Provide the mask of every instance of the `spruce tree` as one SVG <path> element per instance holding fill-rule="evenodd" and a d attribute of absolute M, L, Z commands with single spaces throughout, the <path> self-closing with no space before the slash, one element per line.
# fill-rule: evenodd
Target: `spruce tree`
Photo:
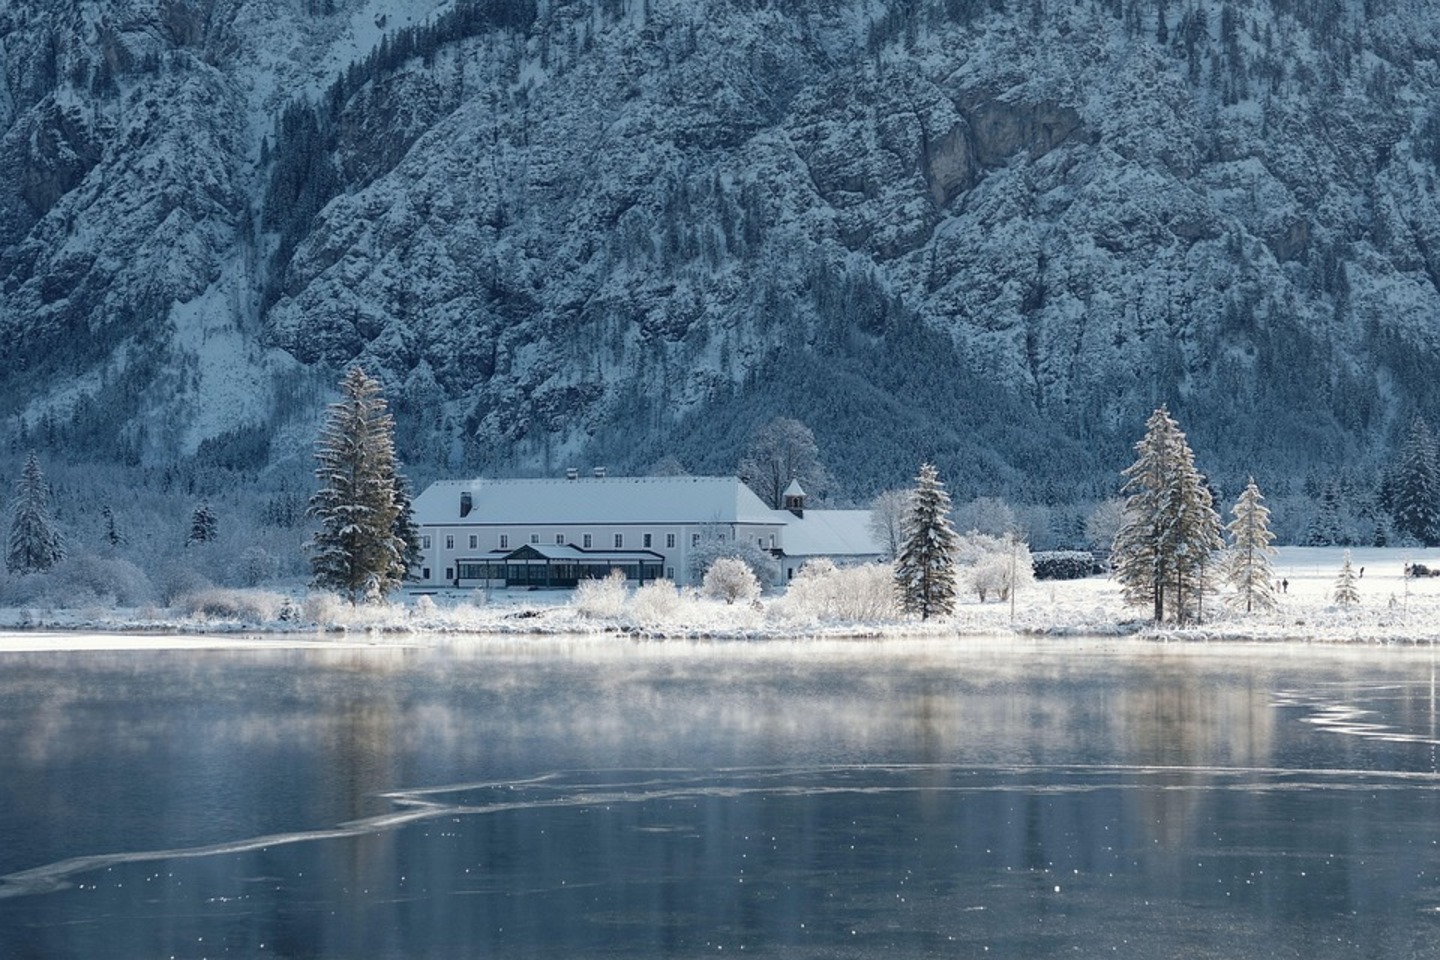
<path fill-rule="evenodd" d="M 410 544 L 400 536 L 402 510 L 396 495 L 400 488 L 394 450 L 393 423 L 378 383 L 357 366 L 351 369 L 341 383 L 342 398 L 331 406 L 316 445 L 318 491 L 310 499 L 308 512 L 321 526 L 309 543 L 314 586 L 341 591 L 353 605 L 364 599 L 381 599 L 401 583 L 407 574 L 406 559 Z"/>
<path fill-rule="evenodd" d="M 921 466 L 903 528 L 903 542 L 895 562 L 895 580 L 902 609 L 908 613 L 918 613 L 922 619 L 950 613 L 953 609 L 957 588 L 955 555 L 958 545 L 958 538 L 949 518 L 951 502 L 933 464 L 926 463 Z"/>
<path fill-rule="evenodd" d="M 1269 529 L 1269 510 L 1263 503 L 1264 497 L 1251 477 L 1247 486 L 1232 508 L 1233 520 L 1227 527 L 1230 543 L 1227 572 L 1229 581 L 1237 590 L 1234 602 L 1248 613 L 1256 608 L 1269 609 L 1275 606 L 1274 576 L 1270 561 L 1275 552 L 1271 544 L 1275 537 Z"/>
<path fill-rule="evenodd" d="M 1334 602 L 1341 606 L 1351 606 L 1359 603 L 1358 582 L 1353 567 L 1350 550 L 1345 550 L 1342 567 L 1335 584 L 1334 595 Z"/>
<path fill-rule="evenodd" d="M 1412 422 L 1390 479 L 1393 516 L 1396 533 L 1427 546 L 1440 544 L 1440 466 L 1437 462 L 1436 440 L 1427 423 L 1417 415 Z"/>
<path fill-rule="evenodd" d="M 187 547 L 194 544 L 210 543 L 218 540 L 218 520 L 206 501 L 196 507 L 192 515 L 190 527 L 186 542 Z"/>
<path fill-rule="evenodd" d="M 1151 606 L 1155 622 L 1163 621 L 1168 613 L 1174 620 L 1187 620 L 1202 600 L 1213 553 L 1221 547 L 1220 524 L 1208 486 L 1194 465 L 1193 454 L 1180 428 L 1163 405 L 1148 418 L 1146 435 L 1135 445 L 1138 460 L 1126 469 L 1124 519 L 1115 539 L 1112 557 L 1116 579 L 1122 584 L 1127 602 Z"/>
<path fill-rule="evenodd" d="M 403 545 L 402 561 L 405 571 L 401 579 L 408 580 L 414 579 L 414 571 L 420 566 L 423 556 L 421 549 L 421 536 L 414 519 L 412 499 L 408 479 L 397 470 L 394 475 L 394 494 L 396 506 L 396 516 L 394 533 Z"/>
<path fill-rule="evenodd" d="M 63 540 L 54 526 L 49 513 L 49 490 L 35 454 L 31 452 L 28 456 L 17 484 L 11 510 L 11 522 L 5 568 L 11 573 L 24 574 L 46 570 L 64 558 Z"/>

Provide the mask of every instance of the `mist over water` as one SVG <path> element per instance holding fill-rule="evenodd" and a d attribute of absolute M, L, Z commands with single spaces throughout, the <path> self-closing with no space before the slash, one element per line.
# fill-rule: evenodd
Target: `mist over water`
<path fill-rule="evenodd" d="M 1435 663 L 1428 650 L 1264 648 L 1018 641 L 642 644 L 609 640 L 466 641 L 419 649 L 135 651 L 9 654 L 0 671 L 0 957 L 304 956 L 308 957 L 685 956 L 731 951 L 780 956 L 1422 956 L 1440 931 L 1440 820 Z"/>

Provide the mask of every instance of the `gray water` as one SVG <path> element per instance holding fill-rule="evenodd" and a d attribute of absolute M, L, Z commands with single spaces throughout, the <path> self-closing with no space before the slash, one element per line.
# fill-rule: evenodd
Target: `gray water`
<path fill-rule="evenodd" d="M 1428 650 L 1192 647 L 1066 641 L 642 644 L 613 640 L 456 642 L 418 649 L 10 653 L 0 661 L 0 958 L 686 957 L 732 953 L 778 957 L 1431 957 L 1440 955 L 1440 813 L 1435 662 Z"/>

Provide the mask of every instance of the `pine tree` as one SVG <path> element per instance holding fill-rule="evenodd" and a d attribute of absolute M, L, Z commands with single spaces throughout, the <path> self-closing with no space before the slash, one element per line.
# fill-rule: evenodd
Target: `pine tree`
<path fill-rule="evenodd" d="M 1350 606 L 1359 604 L 1358 582 L 1352 564 L 1351 552 L 1347 549 L 1344 554 L 1342 567 L 1335 584 L 1334 595 L 1334 602 L 1341 606 Z"/>
<path fill-rule="evenodd" d="M 381 599 L 400 584 L 407 574 L 406 557 L 409 545 L 397 532 L 401 510 L 396 498 L 398 485 L 392 421 L 378 383 L 357 366 L 351 369 L 341 383 L 342 398 L 331 406 L 316 445 L 318 491 L 310 499 L 308 514 L 320 521 L 320 527 L 309 543 L 314 585 L 343 592 L 354 606 L 362 599 Z"/>
<path fill-rule="evenodd" d="M 210 543 L 218 540 L 218 520 L 207 502 L 203 502 L 196 507 L 192 515 L 190 527 L 186 542 L 187 547 L 196 544 Z"/>
<path fill-rule="evenodd" d="M 1247 486 L 1232 508 L 1233 520 L 1227 527 L 1230 543 L 1227 571 L 1229 582 L 1238 590 L 1234 602 L 1248 613 L 1256 608 L 1269 609 L 1275 607 L 1274 576 L 1269 559 L 1276 553 L 1271 544 L 1275 537 L 1269 529 L 1269 510 L 1263 503 L 1264 497 L 1251 477 Z"/>
<path fill-rule="evenodd" d="M 1391 477 L 1390 493 L 1396 533 L 1428 546 L 1440 544 L 1440 466 L 1437 462 L 1436 440 L 1427 423 L 1417 416 L 1412 422 Z"/>
<path fill-rule="evenodd" d="M 1163 621 L 1168 611 L 1174 620 L 1187 620 L 1203 598 L 1213 553 L 1221 547 L 1219 518 L 1214 509 L 1211 492 L 1194 465 L 1193 455 L 1180 428 L 1162 405 L 1147 421 L 1147 433 L 1136 445 L 1137 461 L 1126 469 L 1124 520 L 1115 540 L 1112 557 L 1116 579 L 1122 584 L 1127 603 L 1151 605 L 1155 622 Z"/>
<path fill-rule="evenodd" d="M 906 613 L 917 613 L 923 618 L 951 613 L 957 592 L 956 555 L 959 540 L 949 518 L 951 502 L 933 464 L 926 463 L 921 466 L 904 525 L 904 539 L 895 563 L 895 580 L 902 608 Z"/>
<path fill-rule="evenodd" d="M 408 479 L 397 470 L 394 475 L 394 495 L 396 507 L 396 517 L 393 534 L 403 543 L 403 553 L 402 560 L 405 572 L 402 579 L 407 580 L 415 579 L 414 571 L 421 565 L 423 557 L 421 549 L 421 536 L 414 519 L 413 508 Z"/>
<path fill-rule="evenodd" d="M 63 540 L 53 524 L 49 512 L 49 490 L 35 454 L 31 452 L 28 456 L 17 484 L 11 512 L 12 518 L 5 567 L 11 573 L 24 574 L 46 570 L 64 558 Z"/>
<path fill-rule="evenodd" d="M 106 527 L 103 536 L 105 543 L 112 548 L 116 548 L 125 544 L 126 538 L 118 529 L 112 507 L 107 504 L 102 507 L 102 517 L 105 521 Z"/>

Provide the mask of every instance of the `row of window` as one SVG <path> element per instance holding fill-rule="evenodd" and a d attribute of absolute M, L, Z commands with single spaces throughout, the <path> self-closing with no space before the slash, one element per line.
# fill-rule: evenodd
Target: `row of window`
<path fill-rule="evenodd" d="M 658 580 L 661 575 L 661 565 L 657 563 L 589 564 L 510 564 L 491 562 L 461 561 L 454 568 L 446 567 L 446 579 L 471 580 L 503 580 L 510 584 L 531 585 L 554 585 L 586 579 L 598 579 L 609 575 L 612 570 L 620 570 L 628 580 Z M 675 568 L 669 567 L 664 570 L 666 576 L 673 580 Z"/>
<path fill-rule="evenodd" d="M 616 532 L 613 536 L 613 548 L 622 550 L 625 546 L 625 534 Z M 511 547 L 509 535 L 503 533 L 498 535 L 498 549 L 507 550 Z M 586 532 L 582 537 L 581 549 L 593 549 L 594 543 L 592 534 Z M 654 548 L 653 533 L 643 533 L 641 547 L 647 549 Z M 674 549 L 677 541 L 676 533 L 666 533 L 665 538 L 665 549 Z M 468 549 L 473 550 L 479 549 L 479 536 L 471 533 L 468 537 Z M 456 535 L 445 535 L 445 550 L 455 550 Z M 568 542 L 564 533 L 557 533 L 554 541 L 556 545 L 564 545 Z M 422 538 L 422 549 L 427 550 L 431 549 L 431 537 L 425 534 Z M 541 534 L 531 533 L 528 542 L 537 545 L 541 543 Z M 701 535 L 694 532 L 691 536 L 691 547 L 699 546 Z M 759 543 L 764 547 L 764 539 L 760 538 Z"/>

